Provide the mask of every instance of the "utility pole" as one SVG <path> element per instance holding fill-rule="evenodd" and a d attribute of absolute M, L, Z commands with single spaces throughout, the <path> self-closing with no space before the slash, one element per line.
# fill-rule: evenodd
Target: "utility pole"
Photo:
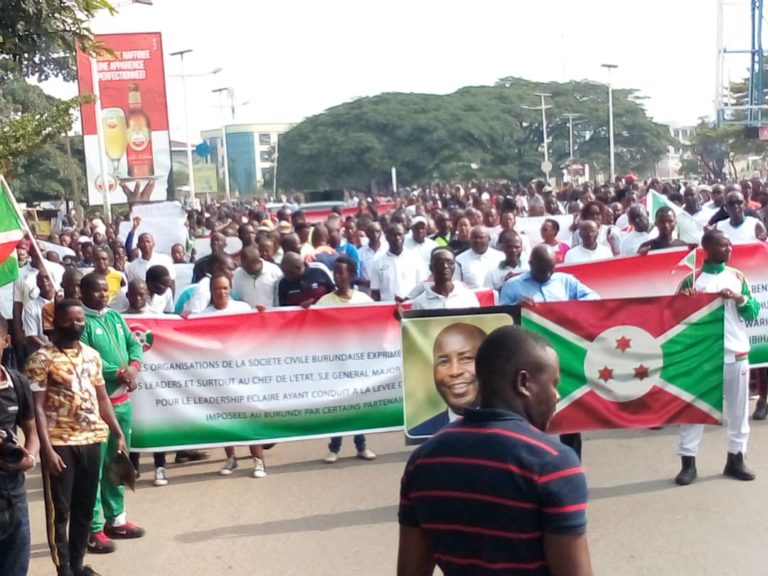
<path fill-rule="evenodd" d="M 610 166 L 610 178 L 612 184 L 615 180 L 615 158 L 614 135 L 613 99 L 611 77 L 611 71 L 619 66 L 618 65 L 612 64 L 602 64 L 601 67 L 606 68 L 608 72 L 608 95 L 609 117 L 609 144 Z"/>
<path fill-rule="evenodd" d="M 542 130 L 543 138 L 544 160 L 541 165 L 542 172 L 545 173 L 547 181 L 549 181 L 552 165 L 549 160 L 548 147 L 547 125 L 546 116 L 546 110 L 553 107 L 550 105 L 546 105 L 545 100 L 546 97 L 551 97 L 551 94 L 543 93 L 536 93 L 535 95 L 540 97 L 541 101 L 541 105 L 537 107 L 521 106 L 525 109 L 534 110 L 541 110 L 542 116 Z"/>

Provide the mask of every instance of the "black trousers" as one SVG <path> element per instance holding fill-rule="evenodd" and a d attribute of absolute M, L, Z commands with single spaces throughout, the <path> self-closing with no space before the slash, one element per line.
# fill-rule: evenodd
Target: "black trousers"
<path fill-rule="evenodd" d="M 58 475 L 54 476 L 43 473 L 44 489 L 46 508 L 47 535 L 53 561 L 57 569 L 58 576 L 70 576 L 81 571 L 89 537 L 92 514 L 94 507 L 100 475 L 101 443 L 77 446 L 53 446 L 54 450 L 62 459 L 67 468 Z"/>
<path fill-rule="evenodd" d="M 559 438 L 560 442 L 565 445 L 573 449 L 581 462 L 582 450 L 582 437 L 580 433 L 570 433 L 568 434 L 561 434 Z"/>

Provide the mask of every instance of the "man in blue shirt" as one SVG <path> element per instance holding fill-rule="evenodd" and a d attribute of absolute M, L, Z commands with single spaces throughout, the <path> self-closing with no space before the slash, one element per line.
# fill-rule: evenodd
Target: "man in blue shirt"
<path fill-rule="evenodd" d="M 463 419 L 450 424 L 412 453 L 403 475 L 399 511 L 400 532 L 397 576 L 425 576 L 438 565 L 446 576 L 473 574 L 497 574 L 536 576 L 593 576 L 586 534 L 587 487 L 585 477 L 575 455 L 544 433 L 558 400 L 559 364 L 555 351 L 545 339 L 517 326 L 506 326 L 493 331 L 481 345 L 476 358 L 476 374 L 480 391 L 480 409 L 466 409 Z"/>
<path fill-rule="evenodd" d="M 599 299 L 599 295 L 572 275 L 555 271 L 555 254 L 550 246 L 541 244 L 532 249 L 529 262 L 530 270 L 505 282 L 500 292 L 499 305 L 512 305 L 519 304 L 532 305 L 537 302 L 556 302 L 574 300 L 594 300 Z"/>
<path fill-rule="evenodd" d="M 555 272 L 555 254 L 551 246 L 541 244 L 532 249 L 529 262 L 530 271 L 506 281 L 501 289 L 499 303 L 503 305 L 511 305 L 520 304 L 533 307 L 537 302 L 554 302 L 574 300 L 599 300 L 599 295 L 570 274 Z M 581 433 L 560 434 L 560 442 L 572 448 L 581 460 L 582 442 Z"/>

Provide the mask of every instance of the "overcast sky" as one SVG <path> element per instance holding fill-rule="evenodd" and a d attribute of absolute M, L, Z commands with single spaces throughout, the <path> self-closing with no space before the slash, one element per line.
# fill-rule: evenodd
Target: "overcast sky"
<path fill-rule="evenodd" d="M 619 65 L 612 78 L 617 87 L 639 89 L 646 98 L 647 111 L 658 121 L 688 124 L 713 113 L 716 52 L 716 0 L 475 0 L 469 1 L 389 0 L 385 2 L 341 0 L 154 0 L 154 6 L 132 5 L 123 7 L 116 16 L 101 15 L 94 24 L 96 33 L 161 31 L 165 53 L 193 48 L 186 61 L 187 73 L 205 72 L 219 66 L 224 69 L 220 74 L 188 79 L 192 140 L 199 141 L 199 130 L 219 127 L 223 117 L 212 89 L 232 86 L 238 102 L 250 102 L 238 108 L 237 122 L 295 122 L 353 98 L 391 91 L 449 93 L 465 85 L 489 85 L 502 76 L 513 75 L 540 81 L 582 79 L 607 81 L 601 62 Z M 725 44 L 731 49 L 749 49 L 749 0 L 732 0 L 725 13 Z M 184 140 L 181 80 L 168 77 L 167 86 L 172 138 Z M 748 59 L 731 55 L 725 77 L 735 80 L 745 75 Z M 75 95 L 76 85 L 47 84 L 45 89 L 59 96 Z M 178 58 L 166 57 L 166 74 L 179 73 Z"/>

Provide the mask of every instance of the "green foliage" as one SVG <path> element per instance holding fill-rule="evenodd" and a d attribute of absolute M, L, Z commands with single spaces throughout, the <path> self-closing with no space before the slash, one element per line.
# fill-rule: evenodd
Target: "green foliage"
<path fill-rule="evenodd" d="M 101 10 L 115 11 L 108 0 L 0 0 L 0 76 L 13 75 L 24 77 L 35 77 L 42 80 L 52 77 L 62 77 L 66 80 L 74 80 L 76 75 L 75 60 L 75 43 L 79 43 L 87 53 L 97 48 L 88 22 Z"/>
<path fill-rule="evenodd" d="M 604 172 L 608 170 L 608 120 L 607 87 L 587 82 L 537 83 L 512 77 L 502 79 L 494 86 L 467 87 L 449 95 L 409 94 L 390 93 L 357 100 L 332 108 L 297 125 L 281 139 L 278 181 L 282 187 L 300 189 L 349 186 L 366 188 L 372 180 L 388 182 L 391 165 L 398 167 L 398 181 L 404 183 L 475 178 L 507 178 L 524 181 L 541 175 L 539 167 L 543 159 L 541 111 L 522 108 L 540 105 L 536 92 L 549 93 L 547 116 L 550 158 L 556 169 L 568 163 L 568 120 L 564 113 L 580 113 L 574 121 L 576 158 Z M 635 92 L 630 90 L 614 90 L 616 164 L 618 173 L 626 171 L 649 173 L 665 151 L 670 138 L 667 129 L 648 118 Z"/>
<path fill-rule="evenodd" d="M 74 111 L 80 102 L 80 98 L 64 101 L 46 95 L 39 87 L 30 85 L 21 78 L 0 80 L 0 172 L 7 175 L 16 194 L 21 198 L 32 199 L 63 197 L 71 188 L 70 182 L 72 177 L 83 187 L 82 161 L 72 160 L 68 156 L 63 138 L 72 125 Z M 73 144 L 73 154 L 83 146 Z"/>

